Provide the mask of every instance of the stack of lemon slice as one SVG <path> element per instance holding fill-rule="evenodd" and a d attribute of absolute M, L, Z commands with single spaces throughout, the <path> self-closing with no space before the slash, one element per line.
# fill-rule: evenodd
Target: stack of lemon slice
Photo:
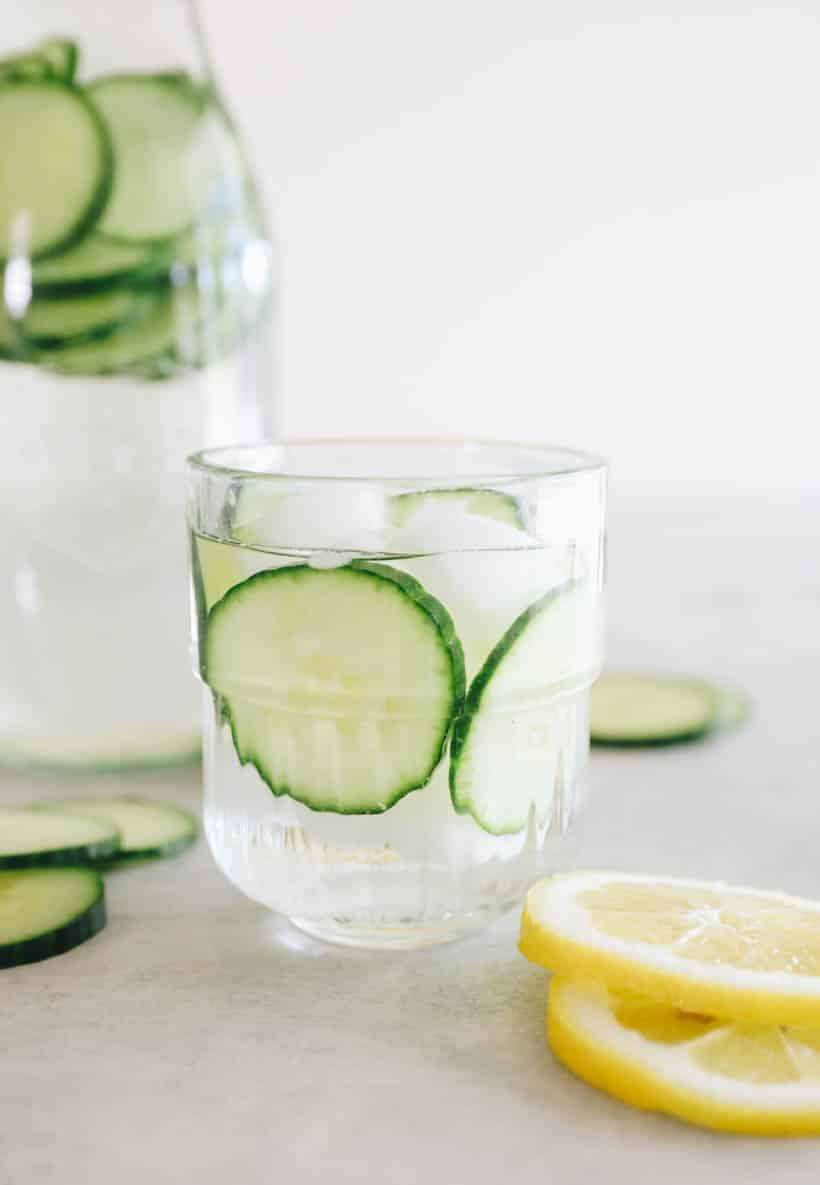
<path fill-rule="evenodd" d="M 548 1010 L 548 1035 L 553 1051 L 578 1077 L 628 1103 L 722 1130 L 776 1135 L 820 1133 L 820 904 L 779 893 L 670 878 L 583 872 L 543 880 L 530 890 L 523 915 L 520 947 L 524 956 L 552 970 Z"/>

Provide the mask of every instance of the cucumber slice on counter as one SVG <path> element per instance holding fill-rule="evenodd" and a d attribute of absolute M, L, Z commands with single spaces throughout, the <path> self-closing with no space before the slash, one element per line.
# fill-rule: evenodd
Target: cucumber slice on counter
<path fill-rule="evenodd" d="M 20 868 L 34 866 L 80 864 L 111 857 L 119 847 L 120 838 L 117 828 L 111 823 L 90 818 L 38 816 L 27 810 L 0 809 L 0 869 Z"/>
<path fill-rule="evenodd" d="M 701 737 L 720 723 L 720 693 L 708 684 L 694 679 L 648 674 L 613 673 L 603 675 L 591 690 L 590 717 L 591 740 L 594 744 L 616 746 L 651 746 L 693 740 Z"/>
<path fill-rule="evenodd" d="M 0 871 L 0 968 L 7 968 L 41 960 L 70 950 L 103 929 L 106 921 L 103 881 L 97 873 L 87 868 L 33 868 L 14 871 Z"/>
<path fill-rule="evenodd" d="M 494 835 L 515 834 L 523 829 L 533 808 L 540 819 L 547 818 L 554 791 L 554 777 L 562 743 L 561 705 L 555 694 L 567 681 L 591 675 L 586 585 L 571 583 L 552 590 L 524 611 L 513 623 L 492 650 L 470 686 L 462 713 L 456 718 L 453 728 L 449 777 L 452 802 L 458 814 L 470 814 L 483 830 Z M 511 769 L 510 754 L 516 755 Z"/>
<path fill-rule="evenodd" d="M 161 75 L 135 74 L 104 77 L 87 88 L 111 132 L 117 164 L 110 198 L 99 225 L 105 235 L 123 242 L 148 244 L 169 239 L 186 231 L 213 199 L 215 188 L 226 182 L 226 174 L 239 173 L 239 161 L 220 114 L 204 102 L 203 95 L 187 76 L 179 74 Z"/>
<path fill-rule="evenodd" d="M 167 253 L 152 251 L 146 247 L 112 242 L 93 232 L 75 246 L 57 256 L 36 263 L 32 270 L 32 288 L 34 297 L 47 299 L 80 296 L 123 285 L 143 282 L 150 277 L 167 275 L 169 264 Z"/>
<path fill-rule="evenodd" d="M 127 289 L 81 297 L 32 302 L 25 314 L 18 323 L 19 331 L 24 339 L 33 346 L 40 349 L 60 348 L 106 337 L 125 328 L 128 324 L 142 320 L 153 306 L 151 297 L 144 294 L 133 295 Z"/>
<path fill-rule="evenodd" d="M 0 260 L 17 254 L 35 258 L 57 253 L 81 237 L 93 226 L 107 201 L 112 177 L 112 151 L 108 134 L 93 104 L 80 92 L 53 79 L 0 82 L 0 144 L 6 145 L 4 179 L 0 189 L 0 227 L 4 228 L 4 237 L 0 244 Z"/>
<path fill-rule="evenodd" d="M 422 508 L 431 506 L 452 507 L 470 514 L 492 519 L 520 529 L 526 529 L 524 514 L 519 500 L 508 494 L 488 489 L 458 488 L 412 492 L 396 495 L 391 499 L 391 513 L 392 525 L 398 527 L 407 526 Z"/>
<path fill-rule="evenodd" d="M 117 861 L 157 858 L 175 855 L 192 845 L 197 835 L 196 821 L 188 811 L 174 805 L 132 797 L 114 798 L 100 798 L 90 797 L 35 804 L 29 810 L 38 816 L 75 816 L 97 820 L 116 829 L 119 834 L 119 846 L 113 856 Z"/>
<path fill-rule="evenodd" d="M 447 610 L 412 577 L 385 564 L 357 562 L 340 568 L 317 570 L 301 564 L 258 573 L 230 590 L 209 613 L 202 652 L 202 677 L 220 697 L 240 763 L 253 765 L 274 795 L 288 795 L 315 810 L 351 814 L 383 813 L 405 795 L 424 786 L 441 759 L 452 719 L 462 705 L 465 679 L 462 648 Z"/>

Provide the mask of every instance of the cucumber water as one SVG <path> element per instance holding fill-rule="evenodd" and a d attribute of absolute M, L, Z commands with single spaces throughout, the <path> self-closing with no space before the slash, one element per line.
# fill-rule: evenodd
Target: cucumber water
<path fill-rule="evenodd" d="M 457 880 L 463 912 L 516 899 L 544 855 L 560 841 L 572 808 L 572 789 L 586 749 L 586 694 L 599 662 L 596 585 L 572 548 L 544 546 L 524 531 L 516 503 L 486 491 L 430 492 L 400 506 L 388 496 L 381 511 L 368 490 L 344 489 L 285 495 L 275 484 L 231 497 L 233 540 L 194 533 L 191 546 L 199 670 L 210 703 L 205 808 L 205 831 L 221 869 L 248 895 L 307 923 L 344 903 L 345 918 L 437 916 Z M 293 546 L 300 536 L 316 548 Z M 332 529 L 341 545 L 327 547 Z"/>

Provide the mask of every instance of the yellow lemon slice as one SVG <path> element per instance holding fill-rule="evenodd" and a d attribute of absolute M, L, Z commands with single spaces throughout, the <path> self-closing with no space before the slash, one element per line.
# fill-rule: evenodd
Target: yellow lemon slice
<path fill-rule="evenodd" d="M 736 1024 L 680 1011 L 638 995 L 562 979 L 551 980 L 548 1011 L 548 1039 L 555 1054 L 577 1077 L 623 1101 L 645 1109 L 660 1111 L 703 1126 L 733 1132 L 767 1135 L 820 1134 L 820 1025 L 805 1028 Z"/>
<path fill-rule="evenodd" d="M 634 990 L 687 1011 L 765 1024 L 820 1024 L 820 904 L 781 893 L 730 887 L 717 883 L 615 873 L 579 872 L 539 882 L 530 890 L 522 918 L 520 948 L 524 956 L 570 979 L 605 983 L 612 987 Z"/>

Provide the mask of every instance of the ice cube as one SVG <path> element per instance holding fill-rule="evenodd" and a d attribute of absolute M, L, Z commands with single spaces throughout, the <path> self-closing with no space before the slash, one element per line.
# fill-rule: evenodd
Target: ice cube
<path fill-rule="evenodd" d="M 307 551 L 334 551 L 367 550 L 368 539 L 386 524 L 385 498 L 379 487 L 362 483 L 337 483 L 315 486 L 297 492 L 283 491 L 277 483 L 256 482 L 246 486 L 239 498 L 233 526 L 233 537 L 249 545 Z"/>

